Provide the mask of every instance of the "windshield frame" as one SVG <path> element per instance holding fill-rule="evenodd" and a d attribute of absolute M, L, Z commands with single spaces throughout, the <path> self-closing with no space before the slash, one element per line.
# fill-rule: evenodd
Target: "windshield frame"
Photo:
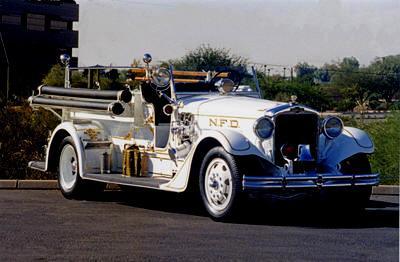
<path fill-rule="evenodd" d="M 257 76 L 257 72 L 253 65 L 251 68 L 251 74 L 247 75 L 251 76 L 254 83 L 253 91 L 241 91 L 237 90 L 241 85 L 240 84 L 231 92 L 225 94 L 225 95 L 246 96 L 254 97 L 258 98 L 262 98 L 262 95 Z M 171 75 L 172 78 L 170 87 L 172 96 L 179 99 L 184 97 L 191 96 L 204 95 L 217 94 L 221 94 L 216 87 L 214 92 L 211 89 L 207 91 L 201 91 L 187 92 L 177 91 L 175 84 L 173 69 L 174 68 L 170 67 Z M 212 84 L 209 82 L 213 79 L 208 77 L 203 81 L 194 81 L 189 79 L 187 83 L 188 85 L 192 84 L 201 83 L 205 85 L 208 84 Z M 208 72 L 208 75 L 211 75 L 211 72 Z"/>

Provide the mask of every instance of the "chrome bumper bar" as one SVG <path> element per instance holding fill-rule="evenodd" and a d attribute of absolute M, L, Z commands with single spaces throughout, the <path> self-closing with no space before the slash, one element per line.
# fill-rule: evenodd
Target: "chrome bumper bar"
<path fill-rule="evenodd" d="M 294 174 L 283 176 L 271 176 L 267 177 L 263 176 L 243 176 L 243 190 L 251 189 L 249 190 L 264 189 L 281 189 L 288 188 L 293 189 L 300 188 L 317 188 L 340 187 L 365 186 L 374 186 L 379 184 L 379 173 L 368 174 L 342 175 L 335 175 L 328 173 L 324 173 L 320 174 L 310 175 L 298 174 Z"/>

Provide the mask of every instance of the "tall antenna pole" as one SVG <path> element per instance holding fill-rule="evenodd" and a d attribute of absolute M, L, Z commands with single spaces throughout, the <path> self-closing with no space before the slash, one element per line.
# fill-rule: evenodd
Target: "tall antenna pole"
<path fill-rule="evenodd" d="M 7 80 L 6 87 L 6 100 L 8 101 L 9 96 L 10 78 L 10 66 L 8 57 L 5 45 L 3 39 L 2 32 L 0 32 L 0 39 L 2 43 L 3 49 L 5 56 L 7 64 L 7 73 L 6 82 Z"/>

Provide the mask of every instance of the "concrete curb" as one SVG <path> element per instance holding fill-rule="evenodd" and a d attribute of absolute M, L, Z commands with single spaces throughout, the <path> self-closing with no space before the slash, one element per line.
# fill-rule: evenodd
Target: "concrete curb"
<path fill-rule="evenodd" d="M 19 189 L 58 189 L 58 181 L 56 180 L 18 180 L 17 187 Z"/>
<path fill-rule="evenodd" d="M 18 180 L 0 180 L 0 189 L 15 189 L 17 188 Z"/>
<path fill-rule="evenodd" d="M 57 180 L 0 180 L 0 190 L 3 189 L 12 189 L 43 190 L 54 190 L 59 189 L 58 182 Z M 106 190 L 118 190 L 121 188 L 117 185 L 113 184 L 107 184 Z"/>
<path fill-rule="evenodd" d="M 0 180 L 0 189 L 26 189 L 47 190 L 52 190 L 59 189 L 57 180 Z M 399 195 L 399 186 L 395 185 L 381 185 L 373 188 L 373 195 Z M 113 190 L 119 189 L 118 185 L 108 184 L 106 189 Z"/>
<path fill-rule="evenodd" d="M 56 180 L 0 180 L 0 189 L 36 189 L 40 190 L 49 189 L 58 189 L 58 181 Z"/>
<path fill-rule="evenodd" d="M 399 186 L 395 185 L 379 185 L 381 186 L 373 187 L 373 195 L 399 195 Z"/>

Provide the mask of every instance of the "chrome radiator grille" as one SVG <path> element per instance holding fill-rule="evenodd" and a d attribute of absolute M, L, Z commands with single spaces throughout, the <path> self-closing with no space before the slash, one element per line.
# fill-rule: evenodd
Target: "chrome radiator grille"
<path fill-rule="evenodd" d="M 317 114 L 311 112 L 301 111 L 292 111 L 279 114 L 275 118 L 274 147 L 275 164 L 279 166 L 283 166 L 286 162 L 283 157 L 280 150 L 283 145 L 287 144 L 292 145 L 296 147 L 300 144 L 306 144 L 310 145 L 311 153 L 315 160 L 317 157 L 317 149 L 319 133 L 319 118 Z"/>

